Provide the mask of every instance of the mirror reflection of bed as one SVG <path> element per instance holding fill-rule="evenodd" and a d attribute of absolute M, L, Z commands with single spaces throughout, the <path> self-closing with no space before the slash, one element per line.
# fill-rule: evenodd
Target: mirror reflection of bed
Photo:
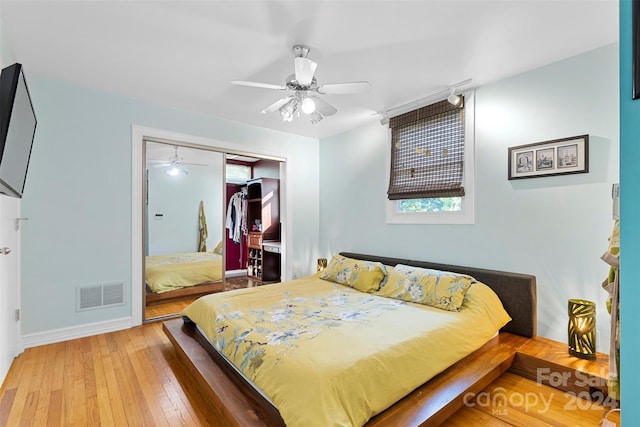
<path fill-rule="evenodd" d="M 144 321 L 156 320 L 178 315 L 182 309 L 201 296 L 209 293 L 259 285 L 263 282 L 247 275 L 248 255 L 248 232 L 233 236 L 228 227 L 228 207 L 234 194 L 247 193 L 247 182 L 257 175 L 278 178 L 280 162 L 276 161 L 229 154 L 175 143 L 146 141 L 145 238 L 144 242 L 145 278 L 145 296 Z"/>

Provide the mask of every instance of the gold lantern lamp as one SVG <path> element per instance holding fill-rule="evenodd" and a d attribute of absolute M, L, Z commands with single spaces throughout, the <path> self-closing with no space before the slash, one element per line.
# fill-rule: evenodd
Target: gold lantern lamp
<path fill-rule="evenodd" d="M 327 266 L 327 259 L 325 258 L 318 258 L 317 261 L 317 272 L 321 272 L 324 271 Z"/>
<path fill-rule="evenodd" d="M 569 354 L 581 358 L 592 360 L 596 359 L 596 306 L 594 302 L 580 299 L 568 299 L 568 314 L 569 318 L 568 325 L 568 340 Z"/>

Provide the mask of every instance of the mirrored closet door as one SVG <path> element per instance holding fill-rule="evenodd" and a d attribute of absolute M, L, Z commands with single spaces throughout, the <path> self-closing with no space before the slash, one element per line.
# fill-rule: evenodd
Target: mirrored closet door
<path fill-rule="evenodd" d="M 146 141 L 145 238 L 144 247 L 145 294 L 144 320 L 159 318 L 177 314 L 192 301 L 203 295 L 223 290 L 225 269 L 224 260 L 224 153 L 171 143 Z"/>
<path fill-rule="evenodd" d="M 202 147 L 187 143 L 144 140 L 145 178 L 143 188 L 144 222 L 144 294 L 143 321 L 152 321 L 177 316 L 183 308 L 199 297 L 211 293 L 261 285 L 280 281 L 282 268 L 281 245 L 282 226 L 280 218 L 280 174 L 284 164 L 281 160 L 269 159 L 249 154 L 228 153 L 215 148 Z"/>

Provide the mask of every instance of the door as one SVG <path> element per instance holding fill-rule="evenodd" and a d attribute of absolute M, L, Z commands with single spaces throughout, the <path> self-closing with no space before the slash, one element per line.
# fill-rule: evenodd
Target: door
<path fill-rule="evenodd" d="M 20 208 L 20 199 L 0 195 L 0 383 L 4 380 L 13 360 L 19 354 L 19 321 L 15 312 L 19 307 L 19 245 L 18 232 L 16 228 L 16 218 L 19 218 Z"/>
<path fill-rule="evenodd" d="M 145 321 L 176 315 L 191 301 L 204 294 L 223 290 L 224 270 L 223 224 L 224 188 L 223 154 L 219 152 L 176 143 L 146 141 L 146 191 L 144 204 L 146 212 L 145 259 Z"/>

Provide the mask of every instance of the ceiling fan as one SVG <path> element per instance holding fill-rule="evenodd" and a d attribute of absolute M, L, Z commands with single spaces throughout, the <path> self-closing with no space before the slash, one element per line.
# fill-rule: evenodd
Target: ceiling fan
<path fill-rule="evenodd" d="M 310 116 L 311 123 L 316 124 L 325 117 L 336 113 L 337 109 L 318 96 L 326 94 L 354 94 L 369 90 L 371 86 L 368 81 L 361 81 L 319 85 L 314 75 L 318 63 L 307 58 L 311 48 L 303 45 L 295 45 L 292 49 L 294 57 L 294 74 L 288 76 L 284 85 L 279 85 L 237 80 L 231 81 L 231 84 L 277 90 L 285 90 L 292 93 L 282 98 L 262 110 L 264 114 L 278 110 L 283 121 L 291 122 L 295 113 L 299 113 L 298 108 Z"/>
<path fill-rule="evenodd" d="M 153 165 L 154 168 L 167 168 L 166 173 L 171 176 L 185 175 L 189 175 L 189 171 L 184 165 L 183 158 L 178 155 L 178 146 L 174 146 L 175 154 L 169 158 L 168 162 L 160 163 Z"/>

